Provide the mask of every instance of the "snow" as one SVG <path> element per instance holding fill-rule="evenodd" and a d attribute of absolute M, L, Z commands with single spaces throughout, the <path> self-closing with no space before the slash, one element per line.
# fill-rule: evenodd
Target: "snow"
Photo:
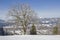
<path fill-rule="evenodd" d="M 60 40 L 60 36 L 58 35 L 15 35 L 11 36 L 0 36 L 0 40 Z"/>

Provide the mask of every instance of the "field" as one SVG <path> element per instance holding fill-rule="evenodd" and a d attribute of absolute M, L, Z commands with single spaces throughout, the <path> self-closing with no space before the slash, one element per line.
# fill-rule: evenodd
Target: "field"
<path fill-rule="evenodd" d="M 33 35 L 34 36 L 30 35 L 14 35 L 12 36 L 0 36 L 0 40 L 60 40 L 60 36 L 58 35 L 35 35 L 37 36 Z"/>

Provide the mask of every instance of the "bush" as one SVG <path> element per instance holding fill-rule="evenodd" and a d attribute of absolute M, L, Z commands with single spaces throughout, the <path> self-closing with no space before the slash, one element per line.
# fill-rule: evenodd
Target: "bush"
<path fill-rule="evenodd" d="M 57 26 L 53 28 L 53 34 L 56 35 L 58 34 L 58 27 Z"/>
<path fill-rule="evenodd" d="M 31 30 L 30 31 L 30 35 L 37 35 L 36 30 L 36 28 L 34 24 L 33 23 Z"/>

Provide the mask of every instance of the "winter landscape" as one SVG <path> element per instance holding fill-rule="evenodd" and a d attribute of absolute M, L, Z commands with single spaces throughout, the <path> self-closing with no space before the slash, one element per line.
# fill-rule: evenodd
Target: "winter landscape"
<path fill-rule="evenodd" d="M 60 33 L 60 0 L 0 0 L 0 40 L 60 40 L 60 35 L 59 37 Z"/>

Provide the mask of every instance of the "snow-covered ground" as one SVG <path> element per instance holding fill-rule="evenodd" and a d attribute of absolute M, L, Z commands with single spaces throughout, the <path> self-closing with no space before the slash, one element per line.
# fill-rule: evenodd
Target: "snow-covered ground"
<path fill-rule="evenodd" d="M 30 35 L 14 35 L 12 36 L 0 36 L 0 40 L 60 40 L 60 36 L 58 35 L 32 35 L 34 36 Z"/>

